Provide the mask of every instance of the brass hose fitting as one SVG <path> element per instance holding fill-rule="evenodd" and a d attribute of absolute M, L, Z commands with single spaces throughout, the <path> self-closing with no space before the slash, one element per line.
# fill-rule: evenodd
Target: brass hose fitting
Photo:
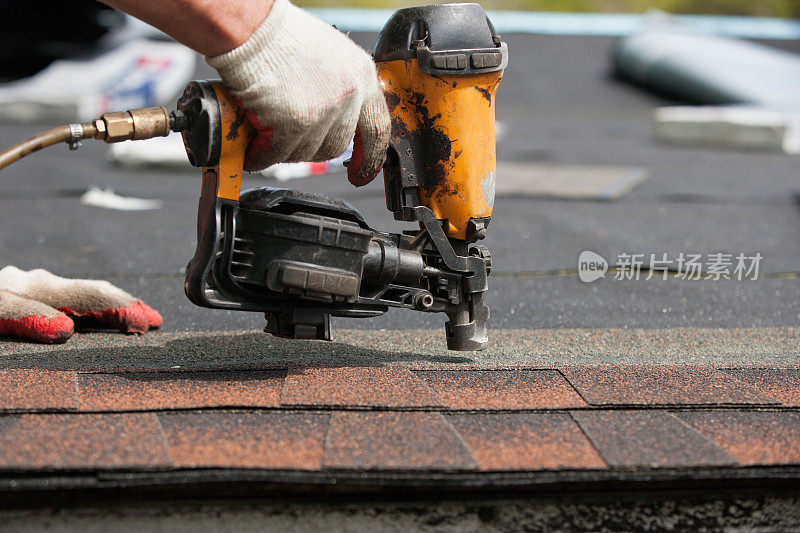
<path fill-rule="evenodd" d="M 154 107 L 135 109 L 123 112 L 115 112 L 103 114 L 100 118 L 93 121 L 94 131 L 93 138 L 105 141 L 107 143 L 113 143 L 128 140 L 141 140 L 161 136 L 167 136 L 170 132 L 170 115 L 164 107 Z"/>

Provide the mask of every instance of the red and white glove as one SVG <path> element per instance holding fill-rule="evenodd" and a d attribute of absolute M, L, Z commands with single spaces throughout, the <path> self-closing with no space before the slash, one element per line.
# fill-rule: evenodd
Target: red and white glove
<path fill-rule="evenodd" d="M 72 318 L 80 318 L 84 322 L 113 327 L 127 333 L 142 333 L 160 327 L 162 323 L 161 315 L 138 299 L 108 282 L 99 280 L 77 280 L 58 277 L 42 269 L 23 271 L 13 266 L 8 266 L 0 270 L 0 335 L 19 337 L 46 343 L 62 343 L 69 339 L 75 330 Z"/>
<path fill-rule="evenodd" d="M 391 121 L 374 63 L 368 54 L 340 31 L 286 0 L 276 0 L 268 16 L 243 45 L 223 54 L 205 60 L 218 71 L 225 86 L 246 111 L 257 132 L 246 153 L 245 170 L 261 170 L 276 163 L 325 161 L 340 156 L 354 139 L 354 151 L 348 170 L 348 180 L 358 186 L 365 185 L 379 173 L 384 160 L 391 130 Z"/>

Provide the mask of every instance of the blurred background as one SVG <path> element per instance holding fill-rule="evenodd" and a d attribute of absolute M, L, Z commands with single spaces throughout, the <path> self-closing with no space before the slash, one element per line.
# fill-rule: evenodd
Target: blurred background
<path fill-rule="evenodd" d="M 1 0 L 0 5 L 0 73 L 6 79 L 31 75 L 45 66 L 51 59 L 85 52 L 88 46 L 108 32 L 125 24 L 126 16 L 93 0 L 72 0 L 67 4 L 51 0 L 31 0 L 24 2 Z M 575 13 L 644 13 L 654 10 L 675 14 L 700 14 L 759 17 L 800 18 L 800 0 L 488 0 L 480 4 L 487 10 L 508 10 Z M 371 8 L 396 9 L 426 3 L 417 1 L 389 0 L 299 0 L 296 5 L 313 8 Z"/>
<path fill-rule="evenodd" d="M 538 11 L 573 12 L 630 13 L 642 13 L 651 9 L 657 9 L 676 14 L 706 14 L 781 17 L 800 17 L 800 3 L 796 0 L 611 0 L 489 0 L 481 3 L 484 9 Z M 413 5 L 420 5 L 425 2 L 406 2 L 398 0 L 350 0 L 346 1 L 326 0 L 303 0 L 297 5 L 313 7 L 359 7 L 396 9 Z"/>

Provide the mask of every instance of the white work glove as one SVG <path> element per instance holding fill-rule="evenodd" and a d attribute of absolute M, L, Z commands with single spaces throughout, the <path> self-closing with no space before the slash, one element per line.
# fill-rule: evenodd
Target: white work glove
<path fill-rule="evenodd" d="M 73 317 L 88 325 L 102 325 L 114 327 L 126 333 L 141 333 L 160 327 L 162 323 L 161 315 L 138 299 L 106 281 L 94 280 L 77 280 L 62 278 L 42 269 L 23 271 L 13 266 L 8 266 L 0 270 L 0 335 L 19 337 L 46 343 L 61 343 L 69 339 L 74 331 Z"/>
<path fill-rule="evenodd" d="M 348 179 L 357 186 L 366 184 L 378 174 L 384 160 L 391 130 L 391 121 L 374 63 L 369 55 L 345 35 L 330 25 L 285 0 L 276 0 L 267 18 L 246 42 L 233 50 L 215 57 L 206 58 L 208 64 L 218 71 L 226 88 L 247 112 L 248 117 L 257 131 L 257 136 L 250 144 L 246 155 L 245 170 L 253 171 L 284 162 L 324 161 L 341 155 L 354 139 L 354 151 L 348 170 Z"/>

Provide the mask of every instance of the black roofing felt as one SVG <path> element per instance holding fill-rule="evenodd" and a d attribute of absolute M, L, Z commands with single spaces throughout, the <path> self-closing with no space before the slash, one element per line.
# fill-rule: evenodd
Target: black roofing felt
<path fill-rule="evenodd" d="M 542 272 L 576 268 L 579 252 L 590 249 L 611 260 L 623 252 L 666 253 L 761 252 L 761 274 L 796 272 L 800 263 L 800 213 L 797 156 L 658 145 L 651 138 L 653 108 L 668 103 L 608 77 L 608 53 L 614 40 L 603 37 L 507 35 L 511 59 L 498 96 L 497 115 L 507 132 L 497 145 L 500 160 L 646 168 L 650 178 L 623 200 L 607 202 L 498 198 L 486 243 L 492 251 L 495 275 L 490 281 L 491 327 L 514 328 L 543 327 L 796 326 L 800 309 L 800 284 L 796 278 L 735 282 L 660 280 L 580 282 L 575 275 L 539 277 Z M 194 252 L 196 204 L 201 179 L 198 170 L 119 169 L 106 162 L 104 145 L 88 143 L 77 154 L 57 146 L 28 158 L 0 173 L 0 263 L 29 268 L 45 267 L 63 275 L 107 278 L 140 296 L 164 314 L 166 330 L 242 329 L 263 327 L 262 315 L 207 310 L 194 307 L 183 295 L 181 270 Z M 341 196 L 355 205 L 373 227 L 395 231 L 403 228 L 385 208 L 381 179 L 360 190 L 347 184 L 344 171 L 333 175 L 292 181 L 290 186 Z M 151 212 L 119 212 L 81 206 L 77 198 L 90 184 L 114 188 L 119 194 L 166 200 L 163 209 Z M 378 319 L 335 321 L 339 327 L 363 328 L 443 327 L 444 317 L 395 310 Z M 49 125 L 0 125 L 0 145 L 9 145 Z M 357 41 L 371 48 L 375 34 L 354 34 Z M 247 185 L 274 184 L 257 175 L 246 178 Z M 211 69 L 201 64 L 197 77 L 213 77 Z M 776 44 L 800 52 L 800 42 Z"/>

